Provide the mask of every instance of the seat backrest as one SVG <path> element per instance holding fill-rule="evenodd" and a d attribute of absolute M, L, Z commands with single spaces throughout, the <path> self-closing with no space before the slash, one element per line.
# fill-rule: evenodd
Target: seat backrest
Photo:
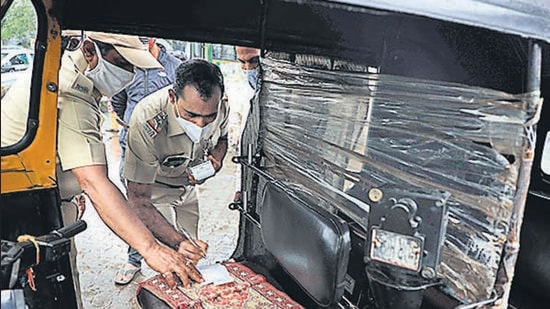
<path fill-rule="evenodd" d="M 351 245 L 349 228 L 343 220 L 321 208 L 310 205 L 273 183 L 268 183 L 264 191 L 261 215 L 262 235 L 265 246 L 275 257 L 280 265 L 313 300 L 321 307 L 331 307 L 338 303 L 344 292 L 344 285 Z"/>

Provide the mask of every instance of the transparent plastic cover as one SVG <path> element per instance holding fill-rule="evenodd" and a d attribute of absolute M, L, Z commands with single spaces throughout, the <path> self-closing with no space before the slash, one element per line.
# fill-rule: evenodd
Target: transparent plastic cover
<path fill-rule="evenodd" d="M 437 273 L 449 294 L 465 302 L 487 299 L 495 292 L 502 295 L 497 278 L 499 269 L 513 269 L 517 252 L 506 247 L 518 247 L 518 234 L 529 176 L 534 138 L 533 126 L 536 122 L 542 102 L 538 94 L 514 95 L 489 89 L 370 73 L 368 68 L 345 63 L 312 58 L 305 59 L 309 66 L 301 65 L 299 56 L 293 63 L 266 56 L 262 61 L 261 89 L 254 97 L 244 139 L 245 143 L 251 143 L 264 156 L 263 169 L 298 194 L 331 211 L 338 210 L 364 229 L 369 229 L 368 214 L 371 206 L 368 199 L 351 193 L 356 189 L 403 187 L 408 190 L 449 194 L 446 232 Z"/>

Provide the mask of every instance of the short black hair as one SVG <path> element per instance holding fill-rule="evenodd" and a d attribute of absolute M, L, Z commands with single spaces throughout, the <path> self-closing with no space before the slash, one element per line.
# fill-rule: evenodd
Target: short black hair
<path fill-rule="evenodd" d="M 214 88 L 216 86 L 220 87 L 222 98 L 224 93 L 224 84 L 222 72 L 218 66 L 212 63 L 202 59 L 190 59 L 192 60 L 183 61 L 176 69 L 173 87 L 177 97 L 183 94 L 183 90 L 186 86 L 190 85 L 196 88 L 200 95 L 201 99 L 205 100 L 211 98 L 213 94 Z"/>

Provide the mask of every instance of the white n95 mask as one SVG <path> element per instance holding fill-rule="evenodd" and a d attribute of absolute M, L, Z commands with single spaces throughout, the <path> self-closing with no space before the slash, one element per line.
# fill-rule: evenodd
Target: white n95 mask
<path fill-rule="evenodd" d="M 111 97 L 125 88 L 133 79 L 135 74 L 110 63 L 108 61 L 104 60 L 96 44 L 94 44 L 98 58 L 98 63 L 94 69 L 85 71 L 85 75 L 93 81 L 95 86 L 103 96 Z"/>
<path fill-rule="evenodd" d="M 176 118 L 178 122 L 185 131 L 188 137 L 195 143 L 197 143 L 209 135 L 213 127 L 213 123 L 210 123 L 203 127 L 202 128 L 190 121 L 184 119 L 180 117 Z"/>

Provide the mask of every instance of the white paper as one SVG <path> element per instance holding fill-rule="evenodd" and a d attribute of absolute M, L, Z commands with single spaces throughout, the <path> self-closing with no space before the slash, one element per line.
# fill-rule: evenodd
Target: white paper
<path fill-rule="evenodd" d="M 219 285 L 235 281 L 230 275 L 226 268 L 222 264 L 216 263 L 217 264 L 204 265 L 200 265 L 196 267 L 202 275 L 204 280 L 203 284 L 213 283 L 215 285 Z"/>
<path fill-rule="evenodd" d="M 208 160 L 209 161 L 207 161 L 195 166 L 189 167 L 189 169 L 195 180 L 199 181 L 207 178 L 215 174 L 215 171 L 213 167 L 212 162 Z"/>

